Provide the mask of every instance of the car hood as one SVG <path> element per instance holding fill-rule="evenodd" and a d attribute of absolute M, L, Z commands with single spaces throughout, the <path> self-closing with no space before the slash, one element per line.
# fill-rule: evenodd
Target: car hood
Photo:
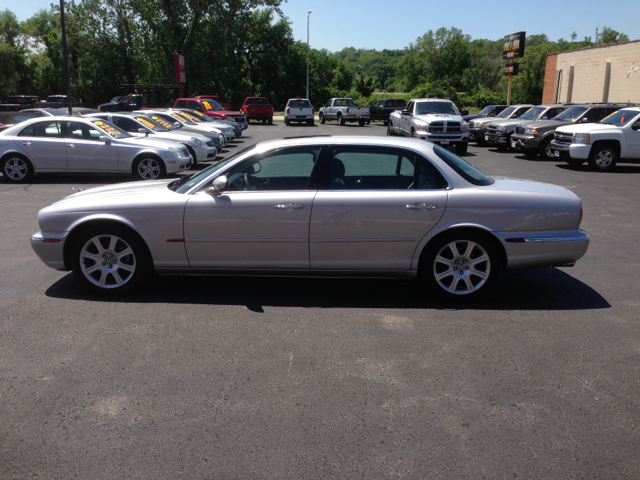
<path fill-rule="evenodd" d="M 492 121 L 492 126 L 513 126 L 521 124 L 525 124 L 526 125 L 530 123 L 534 122 L 534 120 L 528 120 L 512 119 L 509 119 L 505 120 L 493 122 Z"/>
<path fill-rule="evenodd" d="M 135 146 L 141 146 L 162 149 L 166 150 L 171 147 L 176 148 L 175 141 L 171 141 L 162 139 L 155 136 L 149 135 L 151 136 L 143 136 L 137 137 L 125 138 L 114 140 L 115 143 L 120 144 Z"/>
<path fill-rule="evenodd" d="M 116 105 L 116 103 L 103 103 L 98 105 L 98 110 L 102 109 L 100 108 L 103 107 L 111 107 Z"/>
<path fill-rule="evenodd" d="M 593 133 L 606 131 L 610 131 L 621 132 L 621 128 L 614 125 L 604 124 L 570 124 L 570 125 L 559 127 L 558 130 L 559 131 L 570 133 Z"/>
<path fill-rule="evenodd" d="M 554 120 L 541 120 L 537 121 L 528 123 L 528 127 L 538 129 L 552 128 L 556 128 L 560 127 L 573 125 L 573 123 Z"/>

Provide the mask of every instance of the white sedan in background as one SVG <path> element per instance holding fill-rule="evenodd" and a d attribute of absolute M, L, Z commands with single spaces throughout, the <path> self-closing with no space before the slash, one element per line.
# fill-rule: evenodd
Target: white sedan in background
<path fill-rule="evenodd" d="M 33 176 L 42 173 L 64 173 L 69 172 L 92 173 L 118 173 L 134 175 L 142 180 L 152 180 L 190 168 L 191 156 L 184 146 L 171 142 L 150 138 L 135 138 L 109 122 L 95 118 L 80 118 L 65 116 L 51 116 L 24 121 L 5 130 L 0 137 L 0 167 L 5 181 L 17 183 L 29 182 Z"/>

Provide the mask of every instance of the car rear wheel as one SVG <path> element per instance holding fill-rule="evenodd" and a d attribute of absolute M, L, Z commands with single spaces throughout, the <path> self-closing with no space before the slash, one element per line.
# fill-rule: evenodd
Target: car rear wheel
<path fill-rule="evenodd" d="M 393 125 L 390 121 L 387 126 L 387 136 L 395 136 L 395 133 Z"/>
<path fill-rule="evenodd" d="M 32 164 L 29 160 L 22 156 L 17 154 L 11 154 L 4 158 L 1 163 L 1 168 L 5 181 L 8 181 L 12 183 L 24 183 L 30 181 L 34 173 Z"/>
<path fill-rule="evenodd" d="M 604 144 L 600 145 L 597 145 L 593 147 L 588 160 L 590 166 L 597 171 L 609 171 L 614 168 L 618 160 L 618 154 L 616 148 L 609 144 Z"/>
<path fill-rule="evenodd" d="M 284 122 L 286 126 L 290 126 L 290 121 L 289 119 L 285 119 L 285 122 Z"/>
<path fill-rule="evenodd" d="M 462 142 L 456 144 L 456 153 L 459 155 L 463 155 L 467 153 L 468 147 L 468 142 Z"/>
<path fill-rule="evenodd" d="M 137 176 L 141 180 L 153 180 L 166 177 L 166 169 L 164 163 L 156 157 L 144 157 L 139 159 L 134 163 L 133 170 L 133 174 Z"/>
<path fill-rule="evenodd" d="M 358 125 L 362 127 L 366 125 L 366 120 L 361 119 L 358 123 L 360 124 Z"/>
<path fill-rule="evenodd" d="M 463 230 L 459 232 L 453 231 L 438 238 L 424 251 L 420 264 L 420 275 L 431 291 L 443 297 L 457 301 L 475 299 L 488 293 L 498 279 L 500 269 L 499 254 L 494 244 L 488 236 L 477 232 Z"/>
<path fill-rule="evenodd" d="M 325 119 L 323 114 L 321 112 L 319 115 L 319 120 L 321 124 L 325 124 Z"/>
<path fill-rule="evenodd" d="M 273 123 L 273 117 L 269 117 L 267 122 L 268 122 L 269 125 L 272 125 Z"/>
<path fill-rule="evenodd" d="M 125 227 L 107 224 L 103 226 L 97 225 L 87 229 L 76 238 L 71 248 L 71 265 L 75 278 L 83 287 L 93 291 L 105 294 L 121 293 L 133 289 L 150 275 L 152 262 L 148 250 L 141 239 Z"/>
<path fill-rule="evenodd" d="M 343 126 L 344 124 L 345 126 L 345 121 L 342 115 L 340 114 L 338 114 L 337 120 L 339 125 Z"/>

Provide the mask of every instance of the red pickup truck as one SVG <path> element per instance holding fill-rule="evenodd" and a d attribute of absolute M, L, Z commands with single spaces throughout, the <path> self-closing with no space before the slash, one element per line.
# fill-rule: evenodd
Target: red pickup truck
<path fill-rule="evenodd" d="M 248 120 L 254 119 L 261 120 L 263 124 L 268 122 L 269 126 L 273 123 L 274 108 L 267 100 L 265 97 L 247 97 L 240 109 L 240 112 L 245 114 Z"/>
<path fill-rule="evenodd" d="M 213 118 L 232 121 L 239 125 L 244 129 L 246 129 L 248 124 L 245 115 L 239 112 L 233 112 L 225 110 L 216 102 L 211 102 L 207 100 L 200 100 L 196 98 L 180 98 L 174 101 L 174 108 L 186 108 L 196 110 Z"/>
<path fill-rule="evenodd" d="M 212 100 L 216 102 L 226 110 L 231 111 L 232 109 L 231 104 L 229 103 L 223 103 L 218 96 L 214 95 L 199 95 L 195 97 L 195 98 L 199 100 Z"/>

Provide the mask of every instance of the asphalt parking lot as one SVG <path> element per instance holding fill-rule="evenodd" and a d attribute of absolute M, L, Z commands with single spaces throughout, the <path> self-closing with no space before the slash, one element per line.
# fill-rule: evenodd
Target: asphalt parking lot
<path fill-rule="evenodd" d="M 29 185 L 0 184 L 1 211 L 0 261 L 0 478 L 190 478 L 596 478 L 639 479 L 638 447 L 640 440 L 640 165 L 620 164 L 615 172 L 606 174 L 472 145 L 465 158 L 492 176 L 510 176 L 566 186 L 583 198 L 583 228 L 592 236 L 589 252 L 574 268 L 549 268 L 504 274 L 491 299 L 461 306 L 437 301 L 413 281 L 162 276 L 140 294 L 110 300 L 78 291 L 71 274 L 50 270 L 33 254 L 28 237 L 37 230 L 37 210 L 71 193 L 71 187 L 88 187 L 133 179 L 114 176 L 42 176 Z M 294 126 L 253 124 L 222 156 L 262 139 L 314 134 L 385 135 L 385 126 Z"/>

